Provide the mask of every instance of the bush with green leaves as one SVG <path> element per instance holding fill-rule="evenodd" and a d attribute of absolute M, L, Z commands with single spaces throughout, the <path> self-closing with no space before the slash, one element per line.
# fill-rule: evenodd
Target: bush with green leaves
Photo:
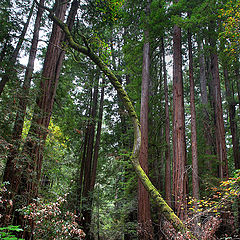
<path fill-rule="evenodd" d="M 10 226 L 5 227 L 1 227 L 0 230 L 0 239 L 9 240 L 24 240 L 19 238 L 18 238 L 11 232 L 19 232 L 24 230 L 22 229 L 18 226 L 8 225 Z"/>

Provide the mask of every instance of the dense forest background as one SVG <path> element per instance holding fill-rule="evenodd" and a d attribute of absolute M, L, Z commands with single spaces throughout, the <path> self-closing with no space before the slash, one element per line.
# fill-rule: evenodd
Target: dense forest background
<path fill-rule="evenodd" d="M 173 1 L 151 0 L 91 0 L 87 1 L 45 0 L 1 0 L 0 5 L 0 113 L 0 239 L 7 239 L 60 239 L 118 240 L 138 239 L 142 240 L 161 239 L 239 239 L 240 213 L 239 189 L 240 173 L 239 119 L 240 115 L 240 0 L 177 0 Z"/>

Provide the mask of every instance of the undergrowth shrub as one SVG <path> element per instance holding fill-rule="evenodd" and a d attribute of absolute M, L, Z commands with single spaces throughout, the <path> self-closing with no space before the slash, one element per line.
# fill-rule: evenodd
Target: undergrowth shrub
<path fill-rule="evenodd" d="M 26 219 L 28 231 L 32 233 L 35 239 L 54 239 L 59 240 L 64 239 L 82 239 L 86 236 L 76 221 L 77 216 L 70 212 L 64 210 L 64 202 L 66 202 L 66 199 L 59 197 L 56 202 L 46 202 L 39 198 L 29 205 L 25 207 L 20 211 L 24 216 L 25 220 Z"/>

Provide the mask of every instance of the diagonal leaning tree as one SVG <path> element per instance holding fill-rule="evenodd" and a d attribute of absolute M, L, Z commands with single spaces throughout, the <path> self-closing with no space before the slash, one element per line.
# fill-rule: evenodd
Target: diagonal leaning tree
<path fill-rule="evenodd" d="M 131 162 L 133 166 L 138 177 L 158 207 L 161 213 L 172 225 L 176 231 L 181 233 L 186 239 L 197 239 L 187 228 L 179 218 L 175 214 L 172 209 L 171 209 L 158 191 L 154 186 L 146 174 L 141 167 L 139 161 L 139 153 L 141 142 L 141 134 L 139 121 L 135 110 L 131 101 L 128 96 L 126 92 L 123 88 L 118 79 L 114 74 L 98 55 L 92 50 L 86 38 L 82 36 L 85 47 L 74 41 L 73 37 L 68 27 L 64 22 L 57 18 L 54 14 L 54 10 L 48 8 L 40 4 L 35 0 L 36 4 L 49 12 L 49 18 L 53 21 L 62 29 L 65 34 L 69 47 L 90 58 L 100 69 L 107 77 L 116 90 L 120 97 L 127 111 L 130 118 L 131 118 L 134 129 L 134 141 L 132 153 L 130 157 Z"/>

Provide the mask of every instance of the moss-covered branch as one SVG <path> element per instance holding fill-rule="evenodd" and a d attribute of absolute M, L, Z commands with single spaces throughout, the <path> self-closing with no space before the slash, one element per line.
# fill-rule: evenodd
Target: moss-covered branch
<path fill-rule="evenodd" d="M 136 112 L 130 99 L 115 75 L 109 68 L 93 50 L 88 46 L 82 46 L 75 42 L 66 24 L 65 24 L 54 15 L 50 12 L 49 16 L 64 32 L 67 39 L 70 47 L 83 54 L 89 57 L 104 73 L 107 76 L 111 83 L 117 91 L 122 100 L 124 105 L 128 112 L 128 114 L 131 118 L 133 123 L 134 131 L 134 142 L 133 151 L 131 157 L 131 161 L 137 175 L 152 198 L 155 202 L 159 208 L 161 212 L 165 217 L 173 226 L 176 231 L 181 233 L 188 239 L 197 239 L 186 227 L 183 223 L 175 214 L 162 197 L 156 188 L 155 188 L 150 180 L 139 164 L 139 153 L 141 141 L 141 134 L 139 121 Z"/>

